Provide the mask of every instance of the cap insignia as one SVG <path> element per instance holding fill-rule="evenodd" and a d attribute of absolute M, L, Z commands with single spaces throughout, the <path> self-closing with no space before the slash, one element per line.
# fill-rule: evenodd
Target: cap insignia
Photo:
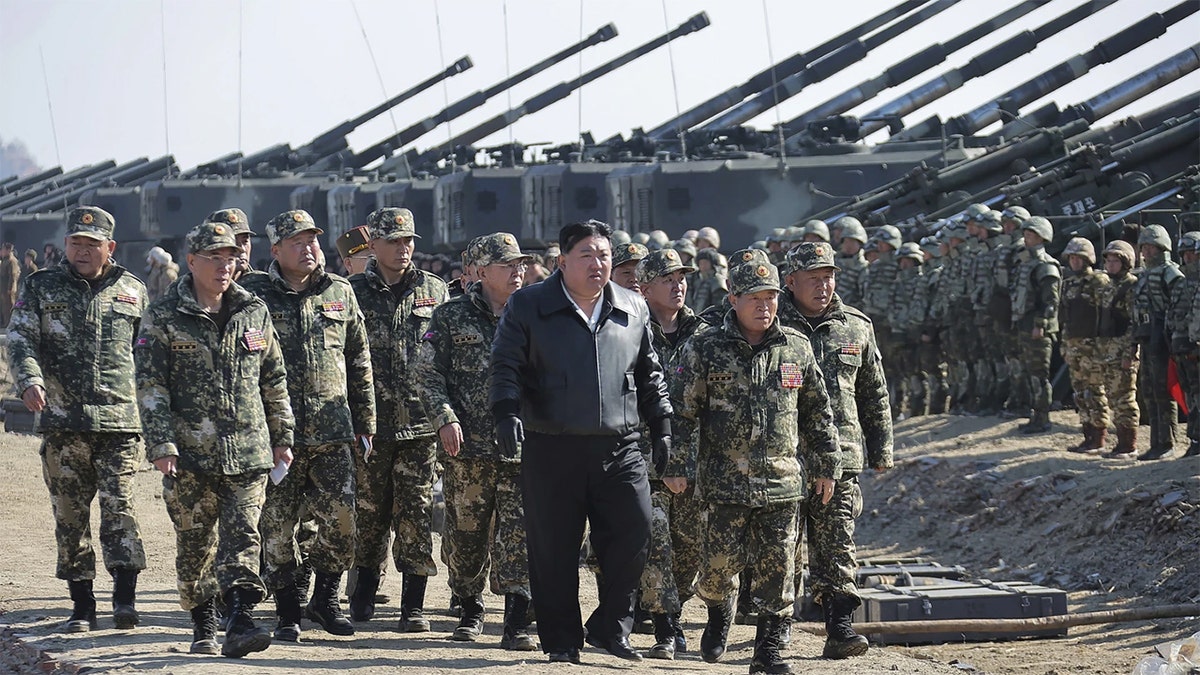
<path fill-rule="evenodd" d="M 94 221 L 94 216 L 90 213 L 83 213 L 80 219 L 81 223 L 85 225 L 91 225 Z"/>

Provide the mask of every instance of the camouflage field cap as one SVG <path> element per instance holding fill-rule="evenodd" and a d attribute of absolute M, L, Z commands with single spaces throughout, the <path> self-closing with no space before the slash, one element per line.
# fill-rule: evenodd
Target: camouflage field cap
<path fill-rule="evenodd" d="M 614 247 L 612 261 L 612 267 L 616 267 L 632 261 L 639 261 L 645 258 L 649 255 L 649 251 L 646 246 L 638 243 L 630 243 Z"/>
<path fill-rule="evenodd" d="M 421 238 L 415 231 L 415 222 L 412 212 L 405 208 L 388 207 L 374 211 L 368 217 L 368 226 L 373 237 L 391 240 L 408 237 Z"/>
<path fill-rule="evenodd" d="M 347 231 L 338 238 L 335 243 L 340 256 L 343 258 L 349 258 L 368 249 L 369 249 L 370 237 L 369 230 L 364 226 L 358 226 Z"/>
<path fill-rule="evenodd" d="M 220 223 L 228 225 L 233 232 L 235 236 L 241 234 L 254 234 L 249 226 L 249 221 L 247 216 L 244 211 L 238 208 L 226 208 L 215 211 L 205 218 L 205 222 Z"/>
<path fill-rule="evenodd" d="M 479 238 L 476 243 L 473 255 L 473 261 L 475 265 L 484 266 L 494 264 L 503 264 L 521 260 L 528 260 L 530 256 L 521 251 L 517 240 L 512 234 L 505 232 L 499 232 L 486 235 Z"/>
<path fill-rule="evenodd" d="M 188 233 L 186 239 L 189 253 L 198 253 L 212 251 L 227 248 L 238 248 L 235 234 L 229 226 L 219 223 L 203 222 Z"/>
<path fill-rule="evenodd" d="M 277 215 L 268 222 L 266 228 L 267 236 L 271 244 L 274 245 L 301 232 L 312 231 L 322 234 L 323 230 L 317 227 L 311 215 L 303 210 L 290 210 Z"/>
<path fill-rule="evenodd" d="M 771 264 L 769 256 L 767 252 L 761 249 L 753 248 L 735 250 L 728 258 L 729 264 L 732 267 L 740 266 L 746 264 Z"/>
<path fill-rule="evenodd" d="M 67 227 L 66 232 L 67 236 L 83 236 L 99 240 L 108 240 L 112 238 L 115 227 L 115 222 L 113 216 L 104 210 L 93 206 L 76 207 L 68 212 L 66 220 Z"/>
<path fill-rule="evenodd" d="M 825 242 L 804 242 L 790 249 L 786 258 L 786 265 L 789 274 L 796 271 L 807 271 L 824 268 L 836 268 L 833 249 L 831 245 Z"/>
<path fill-rule="evenodd" d="M 696 268 L 689 265 L 684 265 L 678 251 L 671 249 L 663 249 L 663 250 L 651 252 L 638 263 L 636 274 L 639 283 L 646 284 L 661 276 L 669 275 L 681 270 L 686 274 L 694 272 Z"/>
<path fill-rule="evenodd" d="M 766 290 L 781 291 L 779 272 L 775 266 L 768 263 L 764 264 L 744 263 L 733 267 L 730 273 L 730 292 L 736 295 L 744 295 Z"/>

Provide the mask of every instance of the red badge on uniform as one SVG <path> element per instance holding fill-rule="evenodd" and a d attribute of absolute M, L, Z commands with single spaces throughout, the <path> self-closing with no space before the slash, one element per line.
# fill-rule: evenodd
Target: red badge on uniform
<path fill-rule="evenodd" d="M 436 334 L 434 331 L 430 330 L 425 333 L 422 337 L 422 341 L 429 341 L 435 338 Z"/>
<path fill-rule="evenodd" d="M 322 310 L 328 312 L 332 311 L 336 312 L 345 311 L 345 303 L 342 301 L 330 301 L 322 304 Z"/>
<path fill-rule="evenodd" d="M 436 306 L 438 302 L 437 298 L 429 297 L 415 299 L 415 307 L 427 307 Z"/>
<path fill-rule="evenodd" d="M 247 349 L 252 352 L 260 351 L 266 349 L 266 340 L 263 331 L 256 329 L 250 329 L 245 332 L 244 338 Z"/>
<path fill-rule="evenodd" d="M 145 345 L 148 344 L 148 339 L 144 337 L 139 337 L 136 341 L 136 346 L 140 347 Z"/>
<path fill-rule="evenodd" d="M 136 305 L 139 301 L 138 297 L 134 295 L 119 294 L 115 297 L 115 301 L 130 304 Z"/>
<path fill-rule="evenodd" d="M 861 355 L 861 346 L 853 343 L 846 343 L 841 345 L 839 351 L 841 354 L 852 355 Z"/>
<path fill-rule="evenodd" d="M 803 384 L 803 372 L 799 365 L 794 363 L 781 363 L 780 371 L 783 388 L 800 388 Z"/>

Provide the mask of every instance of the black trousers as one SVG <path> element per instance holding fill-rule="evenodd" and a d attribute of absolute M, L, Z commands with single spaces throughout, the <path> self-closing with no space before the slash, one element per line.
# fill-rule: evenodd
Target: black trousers
<path fill-rule="evenodd" d="M 541 646 L 545 653 L 583 647 L 584 634 L 579 599 L 579 553 L 586 523 L 590 523 L 590 535 L 604 581 L 598 606 L 587 623 L 589 633 L 605 642 L 631 633 L 634 605 L 648 550 L 651 518 L 648 478 L 644 460 L 636 445 L 636 434 L 632 439 L 609 436 L 557 436 L 527 432 L 522 448 L 522 479 L 528 547 L 530 583 Z"/>

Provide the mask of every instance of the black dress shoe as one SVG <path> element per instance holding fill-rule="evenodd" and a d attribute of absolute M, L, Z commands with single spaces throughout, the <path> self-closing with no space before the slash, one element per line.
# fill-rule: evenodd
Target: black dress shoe
<path fill-rule="evenodd" d="M 585 636 L 585 641 L 587 644 L 602 650 L 608 651 L 610 646 L 610 642 L 588 631 Z"/>
<path fill-rule="evenodd" d="M 610 654 L 619 658 L 631 661 L 643 661 L 643 655 L 631 646 L 627 637 L 621 636 L 608 642 L 607 650 Z"/>
<path fill-rule="evenodd" d="M 552 663 L 567 663 L 580 664 L 581 662 L 579 649 L 569 649 L 560 651 L 552 651 L 548 652 L 548 660 Z"/>

